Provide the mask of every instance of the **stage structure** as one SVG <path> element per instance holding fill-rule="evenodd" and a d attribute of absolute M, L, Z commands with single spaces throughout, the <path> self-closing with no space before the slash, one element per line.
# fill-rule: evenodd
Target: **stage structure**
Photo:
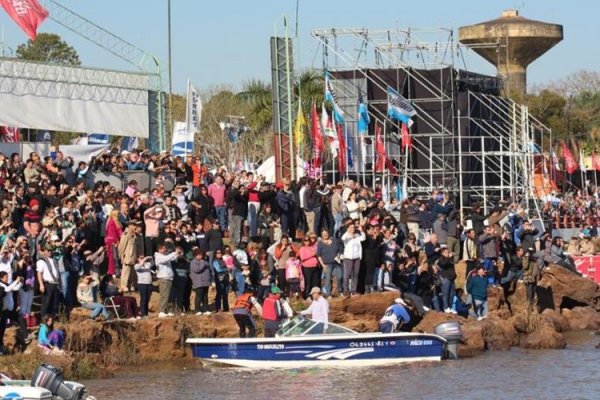
<path fill-rule="evenodd" d="M 165 120 L 163 85 L 159 62 L 156 58 L 65 7 L 53 0 L 42 0 L 43 5 L 49 10 L 49 18 L 59 24 L 135 67 L 135 71 L 127 72 L 93 68 L 87 68 L 52 65 L 5 58 L 0 59 L 0 125 L 16 126 L 33 129 L 88 133 L 99 132 L 119 136 L 132 136 L 150 139 L 148 147 L 156 150 L 164 148 Z"/>
<path fill-rule="evenodd" d="M 528 114 L 527 108 L 501 96 L 502 84 L 501 79 L 456 68 L 457 60 L 462 60 L 462 48 L 455 43 L 452 30 L 443 28 L 422 30 L 410 29 L 370 30 L 357 28 L 341 29 L 316 29 L 311 33 L 318 42 L 324 69 L 330 72 L 339 103 L 345 114 L 347 135 L 353 149 L 354 171 L 348 171 L 346 175 L 374 185 L 378 179 L 390 193 L 396 193 L 396 186 L 403 196 L 412 195 L 427 197 L 436 189 L 448 190 L 461 200 L 461 211 L 477 201 L 488 210 L 500 201 L 519 197 L 529 201 L 533 192 L 533 145 L 547 139 L 550 133 L 548 129 Z M 387 116 L 387 90 L 389 86 L 412 102 L 417 113 L 410 131 L 413 143 L 412 150 L 401 149 L 400 125 Z M 382 127 L 386 150 L 398 172 L 398 176 L 391 176 L 388 171 L 376 174 L 373 169 L 375 162 L 375 134 L 376 124 Z M 367 103 L 371 121 L 368 134 L 361 138 L 357 133 L 357 114 L 360 97 Z M 325 174 L 335 177 L 336 171 L 332 167 Z"/>

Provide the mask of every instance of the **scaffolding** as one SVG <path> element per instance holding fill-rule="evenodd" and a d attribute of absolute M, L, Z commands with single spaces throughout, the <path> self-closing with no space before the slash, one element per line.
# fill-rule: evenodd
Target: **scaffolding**
<path fill-rule="evenodd" d="M 487 211 L 501 200 L 515 199 L 531 200 L 533 191 L 533 144 L 542 141 L 549 133 L 548 128 L 530 116 L 526 107 L 499 96 L 501 86 L 500 79 L 460 70 L 455 67 L 455 56 L 461 56 L 462 47 L 455 43 L 452 30 L 443 28 L 435 29 L 406 29 L 370 30 L 362 28 L 332 29 L 316 29 L 311 33 L 317 41 L 322 58 L 322 68 L 331 73 L 339 104 L 345 114 L 348 139 L 355 152 L 355 169 L 345 174 L 373 185 L 379 180 L 391 193 L 396 185 L 403 196 L 414 195 L 426 198 L 436 189 L 448 190 L 459 198 L 461 211 L 477 200 Z M 402 151 L 400 144 L 400 125 L 387 117 L 387 99 L 385 95 L 388 85 L 410 100 L 417 113 L 411 133 L 414 148 L 410 151 Z M 388 172 L 376 174 L 373 169 L 376 157 L 374 148 L 376 123 L 382 127 L 387 154 L 401 173 L 397 176 L 390 176 Z M 366 100 L 371 120 L 369 133 L 361 138 L 357 134 L 357 106 L 361 96 Z M 329 174 L 336 174 L 332 166 Z"/>

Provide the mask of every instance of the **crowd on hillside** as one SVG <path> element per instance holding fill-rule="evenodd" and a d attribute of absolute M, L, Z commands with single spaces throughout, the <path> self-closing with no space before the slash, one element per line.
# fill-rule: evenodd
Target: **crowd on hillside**
<path fill-rule="evenodd" d="M 149 301 L 152 295 L 159 297 L 158 318 L 193 312 L 197 315 L 230 311 L 229 295 L 251 292 L 260 304 L 274 292 L 290 298 L 307 298 L 317 290 L 324 296 L 355 296 L 376 291 L 399 290 L 419 314 L 432 309 L 484 319 L 487 312 L 487 288 L 491 285 L 509 285 L 520 279 L 528 286 L 528 296 L 532 300 L 541 269 L 549 262 L 574 270 L 573 260 L 564 252 L 562 241 L 534 228 L 520 204 L 502 204 L 485 216 L 480 206 L 474 204 L 468 228 L 463 222 L 450 194 L 435 190 L 429 198 L 384 201 L 381 191 L 347 180 L 330 186 L 305 178 L 270 183 L 248 171 L 229 172 L 222 168 L 213 173 L 194 156 L 186 160 L 163 153 L 134 152 L 111 152 L 77 165 L 58 150 L 53 158 L 32 153 L 23 161 L 18 154 L 0 155 L 1 221 L 0 230 L 0 296 L 3 300 L 0 321 L 0 351 L 7 322 L 18 324 L 21 344 L 31 341 L 28 329 L 42 322 L 40 344 L 58 348 L 64 339 L 52 326 L 53 317 L 79 306 L 90 310 L 90 318 L 110 320 L 116 312 L 132 321 L 150 316 Z M 125 190 L 100 181 L 89 187 L 85 175 L 91 170 L 113 171 L 136 170 L 156 171 L 175 170 L 176 186 L 169 192 L 158 182 L 153 190 L 139 190 L 135 181 L 128 182 Z M 456 265 L 461 259 L 467 264 L 464 288 L 455 289 Z M 32 313 L 32 302 L 38 294 L 42 297 L 40 314 Z M 217 292 L 214 301 L 208 296 L 211 286 Z M 140 299 L 129 294 L 137 290 Z"/>

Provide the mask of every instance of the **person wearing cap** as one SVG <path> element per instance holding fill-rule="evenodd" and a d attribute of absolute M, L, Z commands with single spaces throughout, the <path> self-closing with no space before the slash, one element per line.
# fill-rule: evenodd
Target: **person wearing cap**
<path fill-rule="evenodd" d="M 395 299 L 393 304 L 387 308 L 379 322 L 379 329 L 381 333 L 393 333 L 397 331 L 402 325 L 407 324 L 412 320 L 408 312 L 406 304 L 402 298 L 399 297 Z"/>
<path fill-rule="evenodd" d="M 281 299 L 281 290 L 276 286 L 271 286 L 271 293 L 264 299 L 262 307 L 262 316 L 264 323 L 264 337 L 275 337 L 275 334 L 281 327 L 282 322 L 284 318 L 291 316 L 291 309 L 287 303 Z"/>
<path fill-rule="evenodd" d="M 310 292 L 310 295 L 312 299 L 312 302 L 308 308 L 300 312 L 300 315 L 311 315 L 311 319 L 315 321 L 324 323 L 328 323 L 329 305 L 328 301 L 321 295 L 321 291 L 319 287 L 313 287 Z"/>

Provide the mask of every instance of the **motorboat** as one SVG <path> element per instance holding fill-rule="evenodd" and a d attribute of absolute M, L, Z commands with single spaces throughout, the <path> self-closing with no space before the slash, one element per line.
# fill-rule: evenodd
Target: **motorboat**
<path fill-rule="evenodd" d="M 88 394 L 85 386 L 76 382 L 64 381 L 61 369 L 43 363 L 36 370 L 31 380 L 18 380 L 12 379 L 3 374 L 0 374 L 0 399 L 43 400 L 94 400 L 96 399 Z"/>
<path fill-rule="evenodd" d="M 321 367 L 374 366 L 423 361 L 440 361 L 446 353 L 448 342 L 446 338 L 436 334 L 400 332 L 396 333 L 359 333 L 337 324 L 320 322 L 309 319 L 294 318 L 282 327 L 273 338 L 190 338 L 186 341 L 191 347 L 193 356 L 207 363 L 216 363 L 233 366 L 255 368 L 288 368 Z M 457 330 L 446 330 L 453 341 L 460 336 L 460 325 Z"/>

